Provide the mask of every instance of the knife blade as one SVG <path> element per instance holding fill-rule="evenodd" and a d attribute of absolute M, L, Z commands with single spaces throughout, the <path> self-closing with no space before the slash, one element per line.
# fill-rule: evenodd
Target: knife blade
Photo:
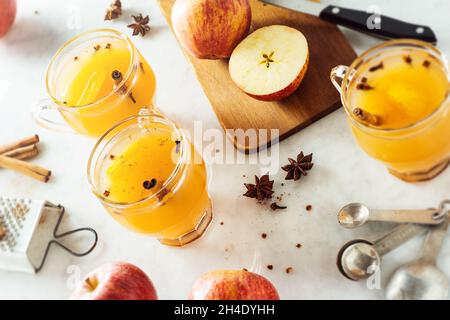
<path fill-rule="evenodd" d="M 322 3 L 304 0 L 261 0 L 263 2 L 282 7 L 315 15 L 326 21 L 358 31 L 378 38 L 389 39 L 410 38 L 420 40 L 434 44 L 438 43 L 434 31 L 430 27 L 423 25 L 413 24 L 380 14 L 367 12 L 359 10 L 345 8 L 333 5 L 327 5 Z"/>

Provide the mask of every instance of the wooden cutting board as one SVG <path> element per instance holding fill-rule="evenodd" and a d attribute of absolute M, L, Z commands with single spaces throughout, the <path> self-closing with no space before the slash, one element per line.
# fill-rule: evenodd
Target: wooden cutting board
<path fill-rule="evenodd" d="M 276 24 L 286 25 L 298 29 L 304 34 L 308 41 L 310 53 L 310 62 L 305 78 L 295 94 L 279 102 L 264 102 L 253 99 L 241 91 L 232 81 L 228 71 L 228 60 L 202 60 L 192 57 L 186 53 L 205 92 L 223 128 L 238 150 L 246 152 L 252 152 L 269 146 L 274 139 L 282 140 L 340 107 L 340 99 L 338 93 L 332 85 L 329 78 L 330 70 L 335 66 L 341 64 L 349 65 L 357 56 L 348 41 L 337 27 L 314 16 L 263 3 L 257 0 L 250 0 L 253 15 L 252 28 L 257 29 L 261 27 Z M 266 139 L 259 140 L 238 138 L 233 132 L 234 129 L 279 129 L 278 134 L 273 134 Z M 158 0 L 167 21 L 171 27 L 171 10 L 175 0 Z"/>

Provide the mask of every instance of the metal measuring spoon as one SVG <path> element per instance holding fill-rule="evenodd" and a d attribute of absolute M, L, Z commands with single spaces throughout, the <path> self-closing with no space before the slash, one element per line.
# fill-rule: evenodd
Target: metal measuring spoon
<path fill-rule="evenodd" d="M 440 224 L 444 219 L 439 216 L 439 211 L 435 209 L 415 210 L 376 210 L 367 208 L 366 206 L 360 203 L 352 203 L 343 207 L 338 214 L 338 220 L 339 224 L 346 228 L 350 229 L 358 227 L 369 221 L 378 221 L 402 223 L 433 224 Z"/>
<path fill-rule="evenodd" d="M 448 217 L 445 222 L 438 226 L 433 226 L 428 233 L 424 243 L 422 255 L 418 260 L 405 264 L 395 271 L 390 279 L 386 289 L 386 298 L 393 300 L 445 300 L 448 298 L 449 284 L 447 277 L 436 265 L 436 260 L 438 256 L 448 229 L 449 221 Z"/>
<path fill-rule="evenodd" d="M 381 263 L 381 257 L 390 252 L 402 244 L 416 236 L 426 231 L 427 227 L 423 225 L 413 224 L 403 224 L 398 226 L 382 237 L 372 242 L 364 239 L 358 239 L 350 241 L 344 245 L 338 253 L 337 262 L 338 268 L 343 275 L 351 280 L 357 281 L 368 278 L 380 269 Z"/>

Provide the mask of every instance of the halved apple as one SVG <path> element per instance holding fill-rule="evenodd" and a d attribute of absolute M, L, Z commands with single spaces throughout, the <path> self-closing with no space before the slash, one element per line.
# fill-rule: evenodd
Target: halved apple
<path fill-rule="evenodd" d="M 258 29 L 243 40 L 235 49 L 230 57 L 229 70 L 232 79 L 238 86 L 242 90 L 249 95 L 259 100 L 268 101 L 280 100 L 290 95 L 296 91 L 304 77 L 308 65 L 309 57 L 308 43 L 304 35 L 296 29 L 278 24 Z"/>

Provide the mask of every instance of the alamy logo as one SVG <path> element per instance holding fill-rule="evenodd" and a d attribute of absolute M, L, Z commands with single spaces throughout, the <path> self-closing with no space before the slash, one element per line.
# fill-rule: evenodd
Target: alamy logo
<path fill-rule="evenodd" d="M 366 281 L 366 285 L 369 290 L 380 290 L 381 288 L 381 271 L 379 267 L 377 266 L 372 265 L 367 269 L 367 273 L 371 275 Z"/>
<path fill-rule="evenodd" d="M 372 5 L 367 8 L 367 13 L 371 14 L 367 20 L 366 25 L 369 30 L 380 29 L 381 29 L 381 25 L 382 21 L 381 16 L 381 10 L 378 6 L 374 5 Z"/>

